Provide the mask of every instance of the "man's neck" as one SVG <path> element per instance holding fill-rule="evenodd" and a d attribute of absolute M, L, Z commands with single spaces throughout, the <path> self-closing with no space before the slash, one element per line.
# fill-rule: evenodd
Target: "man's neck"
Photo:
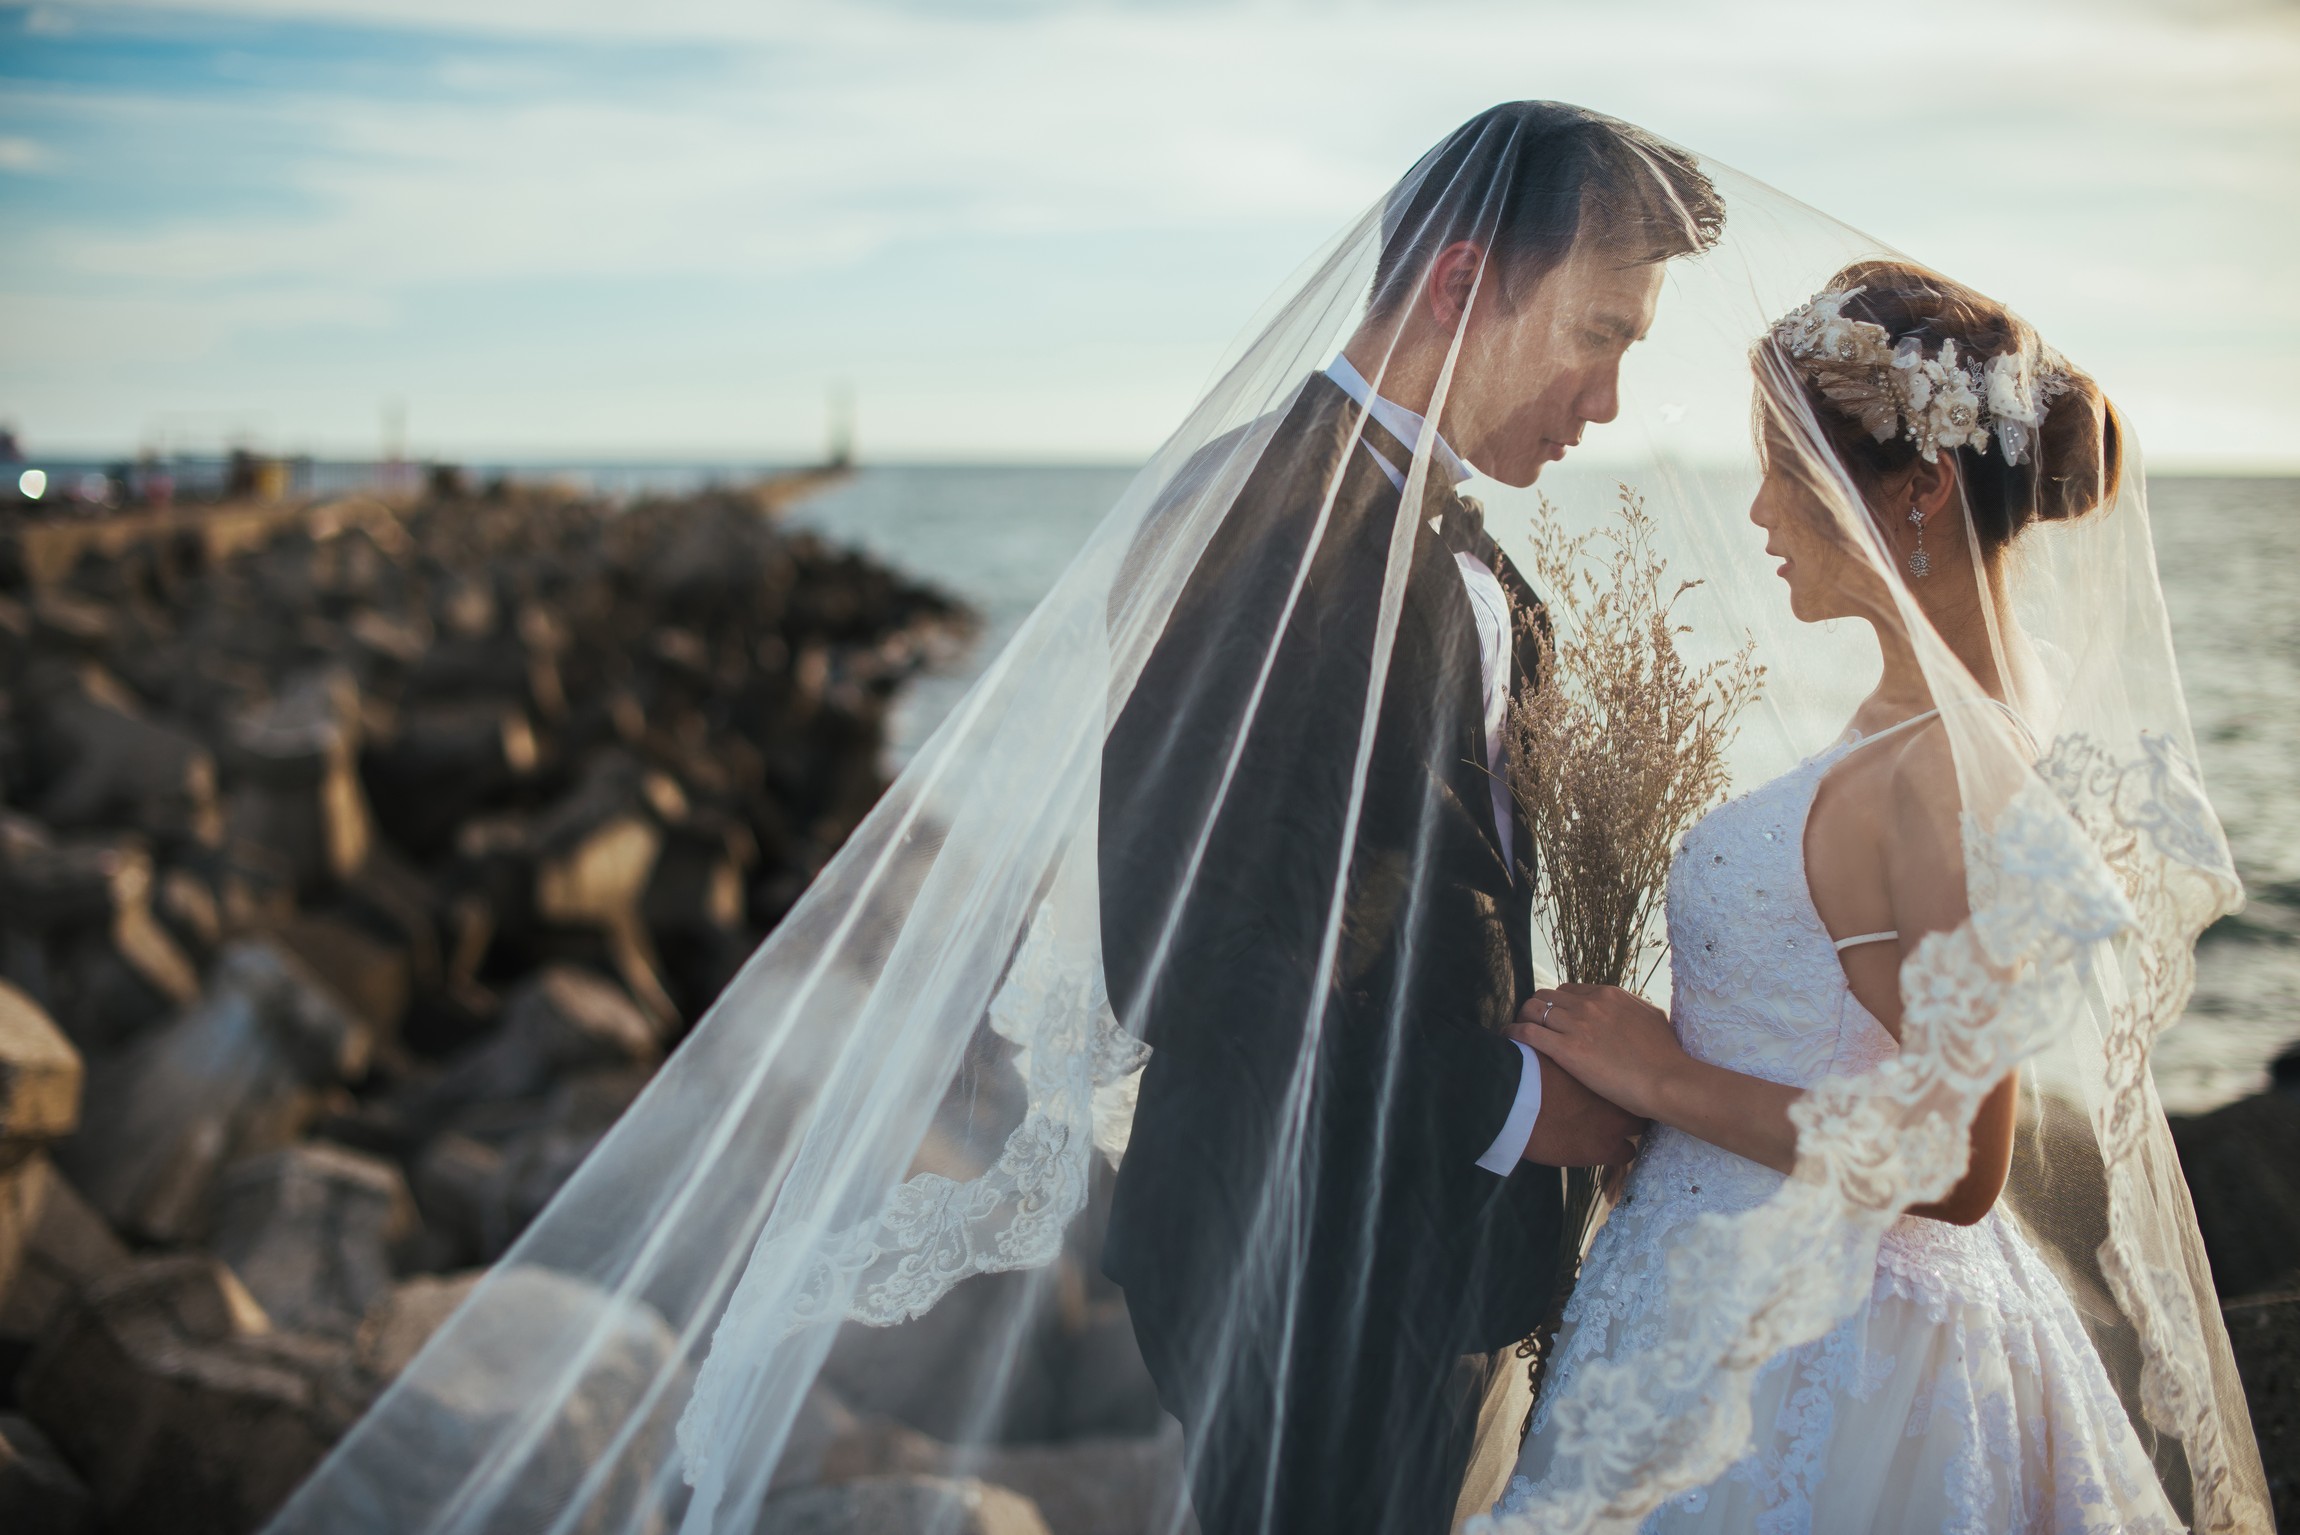
<path fill-rule="evenodd" d="M 1341 355 L 1386 399 L 1426 418 L 1443 364 L 1443 353 L 1433 357 L 1424 355 L 1425 349 L 1407 346 L 1394 336 L 1374 334 L 1362 328 L 1342 349 Z"/>
<path fill-rule="evenodd" d="M 1427 425 L 1426 416 L 1390 392 L 1386 375 L 1377 386 L 1373 376 L 1346 346 L 1328 373 L 1342 389 L 1363 404 L 1383 430 L 1398 438 L 1409 454 L 1420 452 Z M 1431 434 L 1431 470 L 1443 482 L 1458 484 L 1470 477 L 1473 471 L 1441 434 Z M 1407 464 L 1392 465 L 1392 478 L 1404 476 Z M 1426 405 L 1427 393 L 1419 396 Z"/>

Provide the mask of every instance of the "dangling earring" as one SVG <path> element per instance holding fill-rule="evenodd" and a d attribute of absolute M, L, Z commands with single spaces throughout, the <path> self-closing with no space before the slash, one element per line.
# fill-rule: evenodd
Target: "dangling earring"
<path fill-rule="evenodd" d="M 1929 574 L 1930 560 L 1923 543 L 1925 518 L 1913 501 L 1907 519 L 1917 528 L 1917 546 L 1908 558 L 1908 567 L 1912 577 L 1923 578 Z"/>

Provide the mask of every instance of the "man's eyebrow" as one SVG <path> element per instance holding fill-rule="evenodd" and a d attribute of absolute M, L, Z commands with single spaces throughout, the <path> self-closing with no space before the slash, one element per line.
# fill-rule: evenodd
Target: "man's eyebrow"
<path fill-rule="evenodd" d="M 1644 339 L 1645 332 L 1637 327 L 1634 322 L 1615 314 L 1602 313 L 1591 316 L 1591 323 L 1597 330 L 1613 339 L 1631 343 Z"/>

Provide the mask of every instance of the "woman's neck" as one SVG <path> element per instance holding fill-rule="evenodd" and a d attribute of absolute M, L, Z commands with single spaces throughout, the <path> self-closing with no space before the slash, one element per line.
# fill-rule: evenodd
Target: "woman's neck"
<path fill-rule="evenodd" d="M 2004 701 L 2006 691 L 1983 602 L 1995 598 L 1993 572 L 1985 599 L 1978 587 L 1966 602 L 1917 603 L 1927 622 L 1986 695 Z M 1935 706 L 1937 701 L 1917 652 L 1897 612 L 1872 622 L 1883 659 L 1882 673 L 1870 701 L 1876 713 L 1897 721 Z"/>

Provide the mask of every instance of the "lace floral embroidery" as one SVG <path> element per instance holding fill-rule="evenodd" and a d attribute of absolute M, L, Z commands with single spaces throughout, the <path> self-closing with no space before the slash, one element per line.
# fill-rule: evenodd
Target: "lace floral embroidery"
<path fill-rule="evenodd" d="M 2095 845 L 2136 916 L 2118 973 L 2125 994 L 2110 1000 L 2104 1048 L 2109 1090 L 2097 1122 L 2109 1188 L 2109 1233 L 2098 1254 L 2111 1294 L 2140 1330 L 2142 1410 L 2152 1424 L 2182 1440 L 2193 1470 L 2198 1529 L 2235 1529 L 2241 1519 L 2207 1365 L 2187 1345 L 2202 1334 L 2200 1307 L 2191 1276 L 2147 1261 L 2136 1236 L 2149 1204 L 2146 1139 L 2154 1118 L 2149 1058 L 2157 1032 L 2181 1015 L 2194 985 L 2194 940 L 2205 925 L 2241 902 L 2240 884 L 2193 765 L 2170 737 L 2144 732 L 2137 757 L 2121 759 L 2088 736 L 2065 735 L 2038 766 L 2039 777 L 2054 790 Z"/>
<path fill-rule="evenodd" d="M 933 1173 L 918 1173 L 889 1192 L 876 1218 L 821 1239 L 799 1265 L 795 1287 L 770 1287 L 751 1276 L 789 1272 L 785 1260 L 807 1244 L 803 1233 L 762 1244 L 722 1318 L 678 1429 L 688 1482 L 699 1487 L 711 1464 L 703 1426 L 727 1421 L 724 1397 L 740 1360 L 777 1336 L 839 1317 L 886 1327 L 924 1314 L 960 1281 L 975 1274 L 1042 1266 L 1060 1254 L 1065 1229 L 1087 1202 L 1092 1156 L 1098 1148 L 1114 1167 L 1122 1154 L 1147 1047 L 1123 1029 L 1110 1008 L 1101 970 L 1093 904 L 1042 902 L 987 1015 L 994 1032 L 1018 1046 L 1013 1064 L 1027 1086 L 1026 1112 L 990 1170 L 963 1182 Z"/>

